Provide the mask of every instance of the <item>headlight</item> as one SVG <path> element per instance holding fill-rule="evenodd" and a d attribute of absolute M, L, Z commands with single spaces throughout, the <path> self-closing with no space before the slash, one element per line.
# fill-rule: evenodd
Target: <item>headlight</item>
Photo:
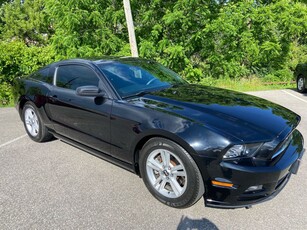
<path fill-rule="evenodd" d="M 248 157 L 253 156 L 262 145 L 264 143 L 258 143 L 254 144 L 238 145 L 236 145 L 232 146 L 226 153 L 223 157 L 224 159 L 228 159 L 240 157 Z"/>

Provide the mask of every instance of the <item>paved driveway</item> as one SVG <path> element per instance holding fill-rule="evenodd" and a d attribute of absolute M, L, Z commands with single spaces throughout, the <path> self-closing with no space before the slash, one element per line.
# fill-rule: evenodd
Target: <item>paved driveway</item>
<path fill-rule="evenodd" d="M 14 108 L 0 108 L 0 229 L 161 229 L 307 229 L 307 223 L 307 173 L 306 154 L 303 160 L 298 175 L 293 176 L 287 186 L 277 197 L 270 201 L 256 206 L 248 210 L 244 209 L 228 210 L 205 208 L 202 199 L 191 208 L 180 210 L 167 207 L 154 199 L 149 193 L 143 184 L 142 180 L 135 175 L 118 167 L 106 162 L 58 140 L 41 144 L 31 141 L 25 134 L 24 128 Z M 302 116 L 302 121 L 299 128 L 307 141 L 307 94 L 303 95 L 291 90 L 280 90 L 276 91 L 251 92 L 250 94 L 265 98 L 289 108 Z"/>

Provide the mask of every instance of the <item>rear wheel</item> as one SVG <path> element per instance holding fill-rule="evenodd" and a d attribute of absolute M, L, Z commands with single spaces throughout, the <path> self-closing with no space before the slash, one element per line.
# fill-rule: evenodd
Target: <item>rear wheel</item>
<path fill-rule="evenodd" d="M 25 128 L 27 133 L 31 139 L 37 142 L 43 142 L 52 139 L 52 135 L 49 133 L 47 129 L 43 123 L 40 115 L 35 105 L 31 102 L 27 102 L 24 106 L 22 115 Z"/>
<path fill-rule="evenodd" d="M 143 180 L 145 184 L 154 197 L 166 205 L 177 208 L 185 208 L 191 206 L 200 199 L 204 192 L 204 186 L 201 174 L 196 164 L 187 151 L 177 144 L 165 138 L 151 138 L 144 146 L 141 151 L 140 162 L 140 169 Z"/>
<path fill-rule="evenodd" d="M 304 78 L 301 74 L 299 77 L 298 75 L 297 82 L 297 88 L 298 92 L 299 92 L 301 93 L 306 92 L 306 83 Z"/>

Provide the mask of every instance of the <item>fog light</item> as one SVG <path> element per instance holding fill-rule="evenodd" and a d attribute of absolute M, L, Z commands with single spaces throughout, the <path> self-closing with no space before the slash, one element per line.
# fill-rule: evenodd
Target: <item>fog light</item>
<path fill-rule="evenodd" d="M 263 185 L 258 185 L 256 186 L 250 186 L 247 190 L 246 188 L 245 192 L 249 192 L 261 190 L 263 189 Z"/>

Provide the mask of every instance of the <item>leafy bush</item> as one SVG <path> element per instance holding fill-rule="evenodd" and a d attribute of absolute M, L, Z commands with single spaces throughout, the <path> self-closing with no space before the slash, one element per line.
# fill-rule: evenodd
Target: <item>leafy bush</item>
<path fill-rule="evenodd" d="M 278 81 L 293 81 L 293 71 L 298 63 L 307 62 L 307 7 L 304 1 L 281 0 L 277 1 L 259 1 L 249 0 L 245 1 L 161 0 L 150 1 L 140 0 L 131 0 L 134 20 L 140 56 L 145 58 L 154 59 L 169 67 L 191 82 L 215 86 L 215 82 L 238 82 L 258 77 L 267 82 Z M 11 86 L 14 78 L 18 76 L 28 74 L 42 66 L 56 60 L 79 57 L 111 55 L 118 55 L 125 56 L 130 54 L 128 35 L 122 1 L 105 0 L 99 1 L 93 0 L 71 1 L 49 0 L 40 0 L 24 1 L 0 1 L 0 45 L 0 104 L 11 103 Z"/>
<path fill-rule="evenodd" d="M 0 42 L 0 50 L 5 50 L 5 52 L 1 52 L 0 55 L 0 105 L 6 105 L 12 103 L 12 86 L 15 78 L 20 76 L 29 74 L 43 66 L 50 63 L 54 61 L 54 54 L 52 49 L 50 46 L 40 47 L 34 46 L 28 47 L 24 42 L 20 41 L 13 41 L 11 42 Z"/>

